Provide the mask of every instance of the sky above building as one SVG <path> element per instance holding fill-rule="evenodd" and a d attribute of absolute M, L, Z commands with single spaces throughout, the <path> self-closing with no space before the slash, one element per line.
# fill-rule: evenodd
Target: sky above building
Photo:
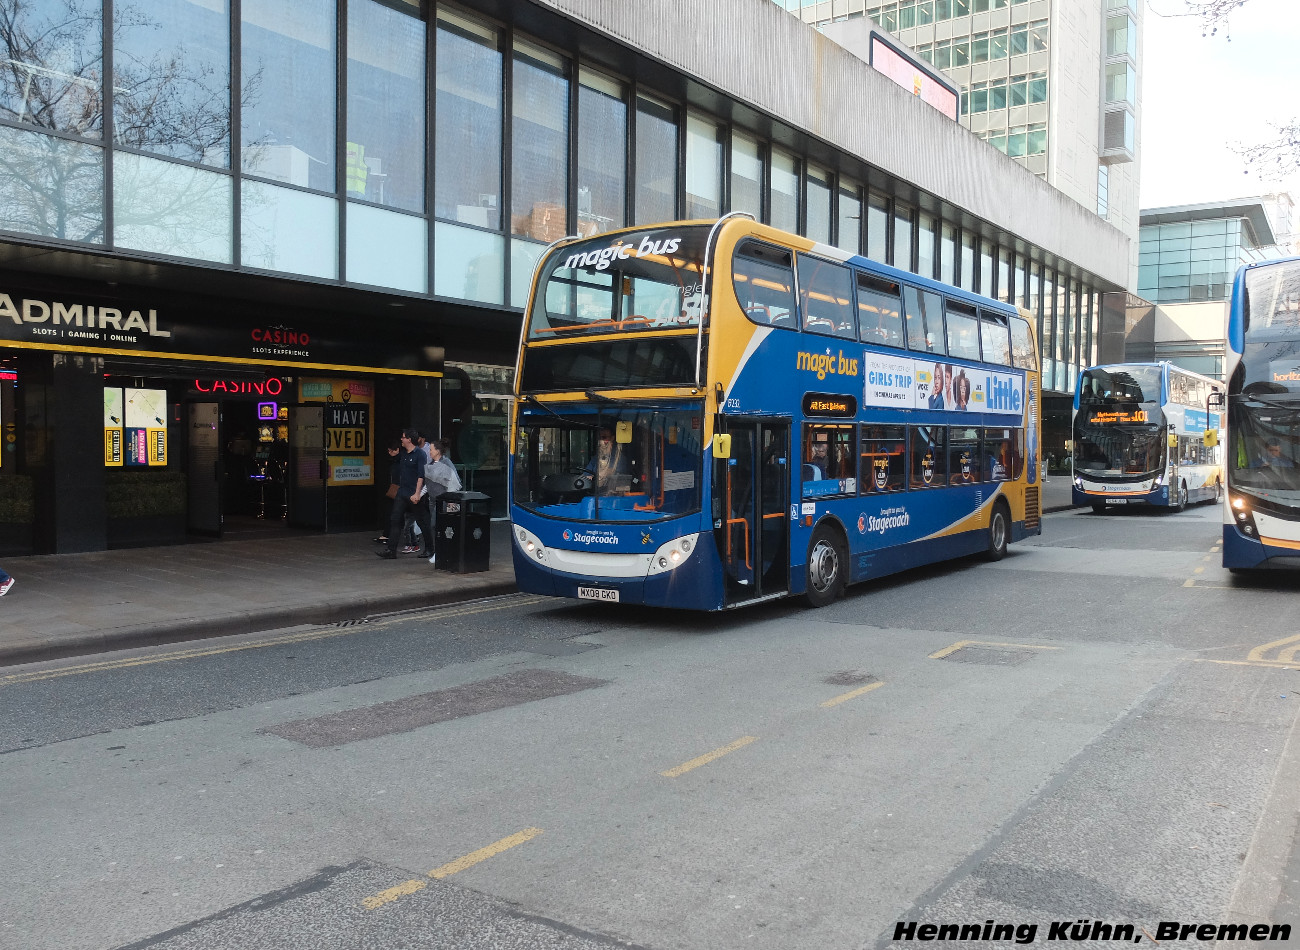
<path fill-rule="evenodd" d="M 1271 124 L 1300 119 L 1300 55 L 1296 55 L 1300 32 L 1300 2 L 1296 0 L 1248 0 L 1214 36 L 1202 36 L 1203 28 L 1195 17 L 1168 15 L 1186 12 L 1182 0 L 1147 0 L 1144 22 L 1140 202 L 1142 209 L 1255 196 L 1276 191 L 1288 191 L 1300 201 L 1300 171 L 1294 171 L 1281 182 L 1255 173 L 1233 149 L 1278 138 Z"/>

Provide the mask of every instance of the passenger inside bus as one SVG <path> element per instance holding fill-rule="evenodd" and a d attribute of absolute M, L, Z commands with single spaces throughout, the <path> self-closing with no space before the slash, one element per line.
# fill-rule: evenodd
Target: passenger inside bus
<path fill-rule="evenodd" d="M 594 478 L 597 494 L 608 495 L 627 492 L 632 485 L 630 447 L 615 442 L 611 430 L 603 426 L 599 431 L 595 452 L 583 470 Z"/>

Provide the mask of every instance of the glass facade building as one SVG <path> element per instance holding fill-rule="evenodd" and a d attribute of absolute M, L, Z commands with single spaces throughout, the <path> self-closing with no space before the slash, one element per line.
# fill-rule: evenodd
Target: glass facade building
<path fill-rule="evenodd" d="M 218 419 L 239 415 L 225 404 L 243 384 L 292 390 L 290 437 L 338 398 L 303 378 L 359 380 L 350 392 L 372 391 L 364 501 L 341 502 L 352 488 L 331 476 L 319 499 L 290 485 L 287 513 L 319 505 L 321 514 L 295 519 L 309 528 L 353 527 L 371 518 L 370 485 L 386 477 L 377 444 L 411 421 L 453 439 L 452 458 L 481 462 L 480 487 L 504 495 L 504 394 L 478 400 L 474 384 L 512 366 L 533 266 L 546 245 L 560 237 L 676 218 L 711 218 L 736 209 L 793 232 L 1027 307 L 1040 324 L 1045 388 L 1065 391 L 1098 350 L 1101 282 L 1070 263 L 846 153 L 714 93 L 689 92 L 691 78 L 646 61 L 626 45 L 589 57 L 583 27 L 521 0 L 530 30 L 467 6 L 407 0 L 64 0 L 15 6 L 0 37 L 9 66 L 0 73 L 0 248 L 11 263 L 6 292 L 15 311 L 48 315 L 45 338 L 35 317 L 0 339 L 0 366 L 18 378 L 0 409 L 20 429 L 15 448 L 0 455 L 0 480 L 85 465 L 77 455 L 50 455 L 44 437 L 59 421 L 34 388 L 72 373 L 91 407 L 66 406 L 92 447 L 101 435 L 95 392 L 106 377 L 165 393 L 173 452 L 136 475 L 174 475 L 193 532 L 197 446 L 185 443 L 189 413 L 221 379 Z M 24 550 L 93 549 L 118 543 L 103 527 L 118 474 L 109 463 L 99 528 L 80 540 L 58 540 L 59 527 L 33 523 Z M 136 314 L 132 335 L 70 322 L 74 312 Z M 214 451 L 225 461 L 234 423 L 221 421 Z M 292 443 L 294 464 L 330 448 Z M 264 345 L 271 340 L 312 339 L 311 345 Z"/>

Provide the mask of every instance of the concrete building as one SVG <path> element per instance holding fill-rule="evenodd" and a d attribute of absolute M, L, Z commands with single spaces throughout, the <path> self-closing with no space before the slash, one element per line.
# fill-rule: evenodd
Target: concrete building
<path fill-rule="evenodd" d="M 852 49 L 858 50 L 853 21 L 870 20 L 896 36 L 922 59 L 940 69 L 961 87 L 961 122 L 975 134 L 1135 240 L 1138 226 L 1138 175 L 1142 4 L 1132 0 L 1095 0 L 1087 3 L 1037 0 L 775 0 L 780 5 Z"/>
<path fill-rule="evenodd" d="M 1141 214 L 1138 296 L 1128 306 L 1125 358 L 1131 360 L 1167 360 L 1204 375 L 1222 380 L 1228 307 L 1237 268 L 1245 264 L 1294 254 L 1291 239 L 1294 204 L 1289 194 L 1281 193 L 1260 197 L 1144 210 Z"/>
<path fill-rule="evenodd" d="M 330 530 L 374 527 L 387 472 L 384 445 L 406 424 L 450 437 L 469 486 L 488 491 L 504 509 L 508 388 L 532 266 L 548 242 L 563 235 L 743 209 L 770 223 L 1028 307 L 1039 322 L 1046 386 L 1059 401 L 1111 338 L 1102 299 L 1127 287 L 1130 241 L 1119 229 L 766 0 L 613 4 L 599 0 L 316 0 L 150 0 L 71 0 L 21 7 L 0 38 L 8 64 L 0 79 L 0 552 L 63 552 L 169 541 L 271 524 Z M 1068 419 L 1045 414 L 1044 451 L 1063 444 Z"/>

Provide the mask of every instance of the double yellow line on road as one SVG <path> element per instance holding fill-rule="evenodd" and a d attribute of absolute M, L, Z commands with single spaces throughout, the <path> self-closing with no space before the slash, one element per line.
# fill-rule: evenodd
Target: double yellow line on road
<path fill-rule="evenodd" d="M 415 618 L 418 614 L 413 613 L 372 622 L 343 627 L 325 627 L 243 643 L 178 650 L 150 656 L 123 658 L 75 665 L 56 669 L 4 675 L 0 675 L 0 686 L 35 682 L 77 675 L 83 675 L 135 667 L 182 661 L 251 650 L 269 648 L 351 635 Z M 495 602 L 467 605 L 457 608 L 428 608 L 428 613 L 437 613 L 438 619 L 450 619 L 540 603 L 542 598 L 512 598 L 506 603 Z"/>

